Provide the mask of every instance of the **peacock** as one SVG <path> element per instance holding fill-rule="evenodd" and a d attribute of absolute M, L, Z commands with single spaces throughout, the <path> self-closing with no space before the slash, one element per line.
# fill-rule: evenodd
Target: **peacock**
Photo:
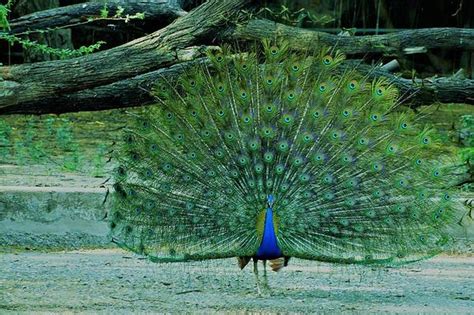
<path fill-rule="evenodd" d="M 433 256 L 449 246 L 461 212 L 456 196 L 460 173 L 455 160 L 443 145 L 443 140 L 432 127 L 420 124 L 420 116 L 399 106 L 402 95 L 389 80 L 358 71 L 356 66 L 344 66 L 345 55 L 333 47 L 321 47 L 303 52 L 292 49 L 290 43 L 282 40 L 264 40 L 242 52 L 230 46 L 207 53 L 207 58 L 175 79 L 160 78 L 153 90 L 158 103 L 130 113 L 130 123 L 123 131 L 123 139 L 113 153 L 118 166 L 114 169 L 114 199 L 110 222 L 111 236 L 115 243 L 158 262 L 176 262 L 236 257 L 241 269 L 253 260 L 257 289 L 261 290 L 257 266 L 259 260 L 276 272 L 287 265 L 291 257 L 340 264 L 397 265 Z"/>

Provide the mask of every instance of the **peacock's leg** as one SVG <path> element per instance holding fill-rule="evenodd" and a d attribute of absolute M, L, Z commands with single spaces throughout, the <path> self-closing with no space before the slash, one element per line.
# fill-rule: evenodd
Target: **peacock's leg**
<path fill-rule="evenodd" d="M 270 288 L 269 287 L 267 273 L 267 266 L 266 262 L 268 261 L 264 260 L 263 259 L 264 272 L 263 276 L 264 280 L 263 287 L 264 285 L 265 290 L 269 291 Z"/>
<path fill-rule="evenodd" d="M 260 296 L 262 295 L 260 287 L 260 283 L 258 273 L 258 260 L 256 259 L 253 260 L 254 266 L 254 273 L 256 281 L 257 291 L 258 295 Z"/>

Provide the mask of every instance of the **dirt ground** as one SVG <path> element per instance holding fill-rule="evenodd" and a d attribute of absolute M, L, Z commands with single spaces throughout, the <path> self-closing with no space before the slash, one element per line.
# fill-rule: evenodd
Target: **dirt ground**
<path fill-rule="evenodd" d="M 474 258 L 467 256 L 442 256 L 400 268 L 373 269 L 365 267 L 338 266 L 294 259 L 287 268 L 277 273 L 269 272 L 269 280 L 272 291 L 271 297 L 257 297 L 251 267 L 240 271 L 234 259 L 189 263 L 157 264 L 120 250 L 111 249 L 52 253 L 29 252 L 0 254 L 0 313 L 44 312 L 127 313 L 131 312 L 204 313 L 228 312 L 233 313 L 374 313 L 391 312 L 402 313 L 425 313 L 474 314 Z"/>

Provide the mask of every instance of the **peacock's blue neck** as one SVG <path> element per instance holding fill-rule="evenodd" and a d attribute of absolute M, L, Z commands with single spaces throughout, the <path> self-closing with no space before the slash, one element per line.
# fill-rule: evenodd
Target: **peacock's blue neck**
<path fill-rule="evenodd" d="M 257 251 L 256 258 L 263 260 L 275 259 L 281 257 L 282 257 L 282 253 L 278 245 L 274 227 L 273 215 L 273 211 L 271 206 L 267 208 L 265 216 L 264 228 L 263 237 L 260 245 Z"/>

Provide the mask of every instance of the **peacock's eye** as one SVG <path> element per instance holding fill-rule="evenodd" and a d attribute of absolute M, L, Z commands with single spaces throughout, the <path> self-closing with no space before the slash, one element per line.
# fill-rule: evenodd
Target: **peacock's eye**
<path fill-rule="evenodd" d="M 245 69 L 243 70 L 247 69 L 247 65 L 245 64 L 243 64 L 242 67 L 242 69 Z"/>
<path fill-rule="evenodd" d="M 402 129 L 406 129 L 408 126 L 408 124 L 406 123 L 402 123 L 401 126 Z"/>
<path fill-rule="evenodd" d="M 272 47 L 271 49 L 271 53 L 272 55 L 276 55 L 278 52 L 277 48 L 276 47 Z"/>
<path fill-rule="evenodd" d="M 266 81 L 268 85 L 272 85 L 273 81 L 272 79 L 267 79 L 267 81 Z"/>
<path fill-rule="evenodd" d="M 218 55 L 216 59 L 219 63 L 220 62 L 223 60 L 223 57 L 219 55 L 219 57 Z"/>
<path fill-rule="evenodd" d="M 383 93 L 383 89 L 379 88 L 376 90 L 376 94 L 379 96 L 381 96 Z"/>
<path fill-rule="evenodd" d="M 422 139 L 423 144 L 428 144 L 430 142 L 429 138 L 426 137 Z"/>
<path fill-rule="evenodd" d="M 356 84 L 354 82 L 350 82 L 349 84 L 349 88 L 352 90 L 354 90 L 356 88 Z"/>
<path fill-rule="evenodd" d="M 323 59 L 323 64 L 326 65 L 330 65 L 332 63 L 333 59 L 331 56 L 325 56 Z"/>
<path fill-rule="evenodd" d="M 371 117 L 372 122 L 373 121 L 377 121 L 378 119 L 378 115 L 376 114 L 372 114 Z"/>
<path fill-rule="evenodd" d="M 349 111 L 345 110 L 344 109 L 343 114 L 346 118 L 347 117 L 349 116 Z"/>
<path fill-rule="evenodd" d="M 292 70 L 296 72 L 297 70 L 298 72 L 299 68 L 297 65 L 293 65 L 292 68 Z"/>
<path fill-rule="evenodd" d="M 320 85 L 319 89 L 322 93 L 323 92 L 326 90 L 326 87 L 323 83 L 322 85 Z"/>

